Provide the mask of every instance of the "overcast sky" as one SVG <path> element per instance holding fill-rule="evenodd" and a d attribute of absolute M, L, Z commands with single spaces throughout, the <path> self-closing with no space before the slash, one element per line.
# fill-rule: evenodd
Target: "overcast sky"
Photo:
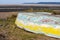
<path fill-rule="evenodd" d="M 18 4 L 25 3 L 29 3 L 32 2 L 30 3 L 42 2 L 60 2 L 60 0 L 0 0 L 0 4 Z"/>

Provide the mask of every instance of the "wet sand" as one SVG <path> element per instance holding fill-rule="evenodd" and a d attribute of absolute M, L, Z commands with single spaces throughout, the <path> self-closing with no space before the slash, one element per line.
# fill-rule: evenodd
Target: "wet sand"
<path fill-rule="evenodd" d="M 13 15 L 17 15 L 18 12 L 0 12 L 0 18 L 5 19 L 3 18 L 11 17 Z"/>

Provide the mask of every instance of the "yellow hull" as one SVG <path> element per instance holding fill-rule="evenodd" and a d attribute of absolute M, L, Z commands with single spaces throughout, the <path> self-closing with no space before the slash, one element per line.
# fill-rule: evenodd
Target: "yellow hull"
<path fill-rule="evenodd" d="M 55 29 L 57 28 L 53 28 L 53 26 L 45 27 L 47 26 L 41 25 L 37 25 L 33 24 L 35 25 L 30 24 L 26 25 L 20 21 L 15 20 L 17 21 L 15 22 L 20 28 L 24 28 L 25 30 L 30 31 L 36 33 L 41 33 L 42 31 L 43 34 L 50 35 L 58 37 L 60 37 L 60 29 L 59 28 Z"/>

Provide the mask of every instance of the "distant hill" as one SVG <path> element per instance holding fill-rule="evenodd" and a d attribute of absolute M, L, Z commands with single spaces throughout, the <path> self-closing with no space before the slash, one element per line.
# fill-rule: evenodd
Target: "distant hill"
<path fill-rule="evenodd" d="M 36 4 L 60 4 L 60 2 L 39 2 Z"/>
<path fill-rule="evenodd" d="M 26 4 L 60 4 L 60 2 L 39 2 L 37 3 L 23 3 Z"/>

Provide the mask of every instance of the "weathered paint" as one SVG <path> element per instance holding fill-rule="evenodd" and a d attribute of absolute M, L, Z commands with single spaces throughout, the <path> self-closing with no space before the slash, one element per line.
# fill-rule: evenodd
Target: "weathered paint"
<path fill-rule="evenodd" d="M 59 38 L 60 38 L 60 18 L 58 17 L 53 16 L 49 15 L 51 16 L 43 14 L 40 14 L 36 13 L 38 14 L 34 13 L 19 13 L 15 22 L 15 24 L 21 28 L 22 28 L 28 31 L 36 33 L 42 33 L 48 36 Z M 42 13 L 41 11 L 40 13 Z"/>

